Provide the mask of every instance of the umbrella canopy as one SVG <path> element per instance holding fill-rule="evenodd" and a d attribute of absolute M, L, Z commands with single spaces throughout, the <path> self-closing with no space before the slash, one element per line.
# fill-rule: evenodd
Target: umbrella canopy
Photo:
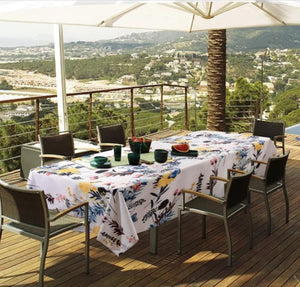
<path fill-rule="evenodd" d="M 223 1 L 171 2 L 167 1 L 153 2 L 146 1 L 142 2 L 127 1 L 119 3 L 118 2 L 86 1 L 1 1 L 0 21 L 47 23 L 70 25 L 80 25 L 102 27 L 115 27 L 138 28 L 156 30 L 194 31 L 205 30 L 269 26 L 290 25 L 300 25 L 300 1 L 295 0 L 279 1 L 243 1 L 245 2 L 233 1 L 227 2 Z"/>
<path fill-rule="evenodd" d="M 127 10 L 107 18 L 100 22 L 97 26 L 114 27 L 126 27 L 130 28 L 137 27 L 147 29 L 189 31 L 194 31 L 218 29 L 242 28 L 251 27 L 290 25 L 300 25 L 300 3 L 297 8 L 291 4 L 297 5 L 296 1 L 287 5 L 275 3 L 247 2 L 206 2 L 200 1 L 197 2 L 151 3 L 141 3 L 134 5 Z"/>

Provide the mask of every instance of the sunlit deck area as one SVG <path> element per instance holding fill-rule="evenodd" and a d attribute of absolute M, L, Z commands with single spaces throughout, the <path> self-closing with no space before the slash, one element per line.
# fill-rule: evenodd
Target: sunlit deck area
<path fill-rule="evenodd" d="M 254 229 L 254 245 L 252 250 L 248 250 L 248 225 L 243 223 L 243 216 L 233 218 L 230 222 L 230 226 L 233 243 L 233 267 L 227 267 L 227 244 L 223 222 L 207 217 L 207 239 L 201 239 L 201 215 L 189 214 L 183 216 L 183 251 L 181 256 L 176 253 L 177 227 L 177 221 L 173 220 L 164 224 L 159 228 L 158 239 L 158 254 L 154 255 L 149 252 L 149 231 L 139 234 L 140 241 L 132 248 L 119 257 L 115 255 L 96 240 L 96 235 L 91 234 L 90 261 L 90 274 L 86 275 L 84 271 L 84 234 L 73 231 L 51 239 L 45 269 L 45 286 L 62 286 L 66 287 L 87 286 L 262 286 L 300 286 L 300 212 L 299 208 L 300 196 L 299 189 L 300 167 L 300 142 L 295 141 L 295 135 L 288 135 L 286 142 L 286 149 L 291 151 L 287 167 L 286 180 L 290 203 L 290 223 L 285 224 L 284 198 L 281 192 L 274 193 L 270 198 L 270 202 L 272 217 L 272 234 L 267 237 L 267 220 L 265 206 L 261 196 L 253 193 L 251 209 Z M 0 246 L 0 286 L 38 286 L 39 252 L 39 242 L 4 231 Z M 19 170 L 1 176 L 4 180 L 20 185 L 27 184 L 19 178 Z"/>

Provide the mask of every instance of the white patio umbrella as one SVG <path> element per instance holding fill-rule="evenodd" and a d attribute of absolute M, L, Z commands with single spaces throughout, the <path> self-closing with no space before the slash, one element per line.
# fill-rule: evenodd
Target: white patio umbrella
<path fill-rule="evenodd" d="M 134 1 L 114 2 L 84 0 L 74 1 L 0 1 L 0 21 L 47 23 L 70 25 L 80 25 L 100 27 L 116 27 L 137 28 L 157 30 L 195 31 L 217 29 L 224 29 L 269 26 L 290 25 L 300 25 L 300 0 L 286 0 L 238 1 L 234 0 L 229 2 L 217 0 L 213 1 L 194 1 L 190 2 L 180 1 L 176 2 L 164 1 L 146 1 L 138 2 Z"/>
<path fill-rule="evenodd" d="M 109 2 L 84 0 L 74 1 L 0 1 L 0 21 L 42 23 L 50 23 L 55 24 L 56 34 L 55 38 L 56 54 L 57 88 L 59 111 L 60 130 L 68 129 L 66 109 L 63 46 L 62 25 L 80 25 L 102 27 L 135 28 L 158 30 L 194 31 L 252 27 L 291 25 L 300 25 L 300 1 L 296 0 L 262 1 L 246 1 L 242 2 L 236 1 L 227 2 L 223 1 L 209 1 L 186 2 L 182 1 L 174 2 L 164 1 L 154 2 L 150 1 L 138 2 L 133 1 L 121 2 Z"/>

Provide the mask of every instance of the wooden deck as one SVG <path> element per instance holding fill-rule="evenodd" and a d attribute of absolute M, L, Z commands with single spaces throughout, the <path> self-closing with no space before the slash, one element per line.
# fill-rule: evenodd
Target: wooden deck
<path fill-rule="evenodd" d="M 287 186 L 290 202 L 290 222 L 285 225 L 283 195 L 280 191 L 270 196 L 270 203 L 272 215 L 272 236 L 267 236 L 266 214 L 264 204 L 261 197 L 254 193 L 252 197 L 253 201 L 251 209 L 254 227 L 254 246 L 253 250 L 248 250 L 248 240 L 247 223 L 242 216 L 233 219 L 230 223 L 233 243 L 233 267 L 227 267 L 227 245 L 223 223 L 214 219 L 208 218 L 207 223 L 207 239 L 201 239 L 201 217 L 193 214 L 183 215 L 183 252 L 181 256 L 176 253 L 176 236 L 177 224 L 176 220 L 167 223 L 159 228 L 158 255 L 152 255 L 149 251 L 149 232 L 140 233 L 140 242 L 120 257 L 115 256 L 96 240 L 95 235 L 91 235 L 90 261 L 90 275 L 85 275 L 84 270 L 84 237 L 82 233 L 71 232 L 51 240 L 46 262 L 45 279 L 45 286 L 81 287 L 106 286 L 208 286 L 300 286 L 300 194 L 299 190 L 300 168 L 300 145 L 294 140 L 294 136 L 288 136 L 287 141 L 287 147 L 291 152 L 287 168 Z M 39 261 L 39 245 L 36 241 L 4 231 L 0 247 L 0 286 L 37 286 Z M 6 180 L 20 184 L 17 172 L 5 175 Z"/>

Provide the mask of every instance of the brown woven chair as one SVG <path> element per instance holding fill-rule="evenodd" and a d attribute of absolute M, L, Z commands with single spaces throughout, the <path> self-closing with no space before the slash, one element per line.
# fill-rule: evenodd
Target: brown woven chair
<path fill-rule="evenodd" d="M 117 124 L 102 126 L 96 126 L 98 138 L 98 141 L 100 146 L 100 150 L 103 151 L 109 150 L 113 148 L 113 146 L 118 145 L 126 146 L 126 139 L 125 134 L 124 127 L 122 123 L 119 124 Z"/>
<path fill-rule="evenodd" d="M 276 147 L 282 149 L 283 155 L 285 152 L 285 123 L 283 122 L 274 122 L 258 120 L 256 118 L 254 125 L 253 135 L 255 136 L 259 136 L 268 137 L 273 140 Z"/>
<path fill-rule="evenodd" d="M 212 195 L 213 181 L 218 180 L 226 182 L 225 187 L 224 199 L 191 190 L 183 190 L 182 203 L 178 208 L 178 229 L 177 252 L 181 254 L 181 220 L 182 212 L 187 211 L 197 213 L 202 215 L 202 238 L 206 238 L 206 216 L 210 216 L 224 221 L 225 229 L 228 245 L 228 266 L 232 266 L 232 243 L 227 220 L 244 210 L 248 214 L 250 239 L 249 244 L 249 248 L 252 249 L 253 235 L 252 220 L 249 207 L 249 188 L 248 188 L 250 179 L 253 172 L 253 167 L 250 172 L 246 173 L 234 170 L 228 169 L 229 179 L 213 176 L 210 179 L 211 193 Z M 196 195 L 195 198 L 188 202 L 185 201 L 185 193 Z M 231 175 L 233 172 L 241 174 L 239 175 Z"/>
<path fill-rule="evenodd" d="M 69 131 L 64 133 L 47 136 L 43 136 L 39 135 L 39 139 L 41 147 L 41 164 L 43 165 L 48 162 L 53 162 L 59 160 L 71 160 L 75 155 L 74 139 L 72 135 Z M 90 153 L 99 152 L 99 148 L 97 146 L 94 148 L 89 147 L 87 148 L 76 148 L 76 151 L 80 150 L 80 152 L 85 153 Z"/>
<path fill-rule="evenodd" d="M 264 176 L 260 177 L 256 175 L 253 175 L 250 181 L 249 189 L 251 191 L 259 193 L 263 195 L 265 204 L 266 205 L 268 224 L 267 229 L 268 231 L 268 235 L 272 234 L 271 233 L 271 213 L 268 198 L 270 194 L 278 190 L 282 189 L 284 195 L 286 207 L 286 224 L 289 220 L 289 203 L 288 196 L 285 183 L 285 175 L 286 165 L 288 158 L 290 152 L 289 151 L 282 156 L 269 158 L 268 162 L 260 161 L 256 160 L 252 160 L 252 164 L 256 166 L 262 164 L 266 165 Z"/>
<path fill-rule="evenodd" d="M 73 137 L 71 133 L 62 133 L 64 134 L 60 134 L 48 136 L 43 136 L 39 135 L 39 139 L 41 147 L 41 164 L 43 165 L 48 161 L 52 161 L 55 159 L 65 160 L 69 160 L 73 158 L 74 154 L 74 144 Z"/>
<path fill-rule="evenodd" d="M 61 212 L 55 212 L 48 209 L 45 197 L 44 192 L 40 190 L 32 190 L 23 188 L 19 188 L 8 184 L 0 180 L 0 221 L 0 242 L 3 229 L 11 232 L 23 235 L 41 242 L 41 257 L 39 273 L 39 280 L 40 286 L 43 286 L 44 278 L 43 280 L 46 256 L 49 243 L 49 239 L 64 232 L 80 226 L 85 226 L 85 270 L 88 275 L 89 271 L 89 232 L 88 209 L 88 202 L 83 202 L 75 206 L 69 208 Z M 82 218 L 78 218 L 67 214 L 76 209 L 79 210 L 85 216 Z"/>

